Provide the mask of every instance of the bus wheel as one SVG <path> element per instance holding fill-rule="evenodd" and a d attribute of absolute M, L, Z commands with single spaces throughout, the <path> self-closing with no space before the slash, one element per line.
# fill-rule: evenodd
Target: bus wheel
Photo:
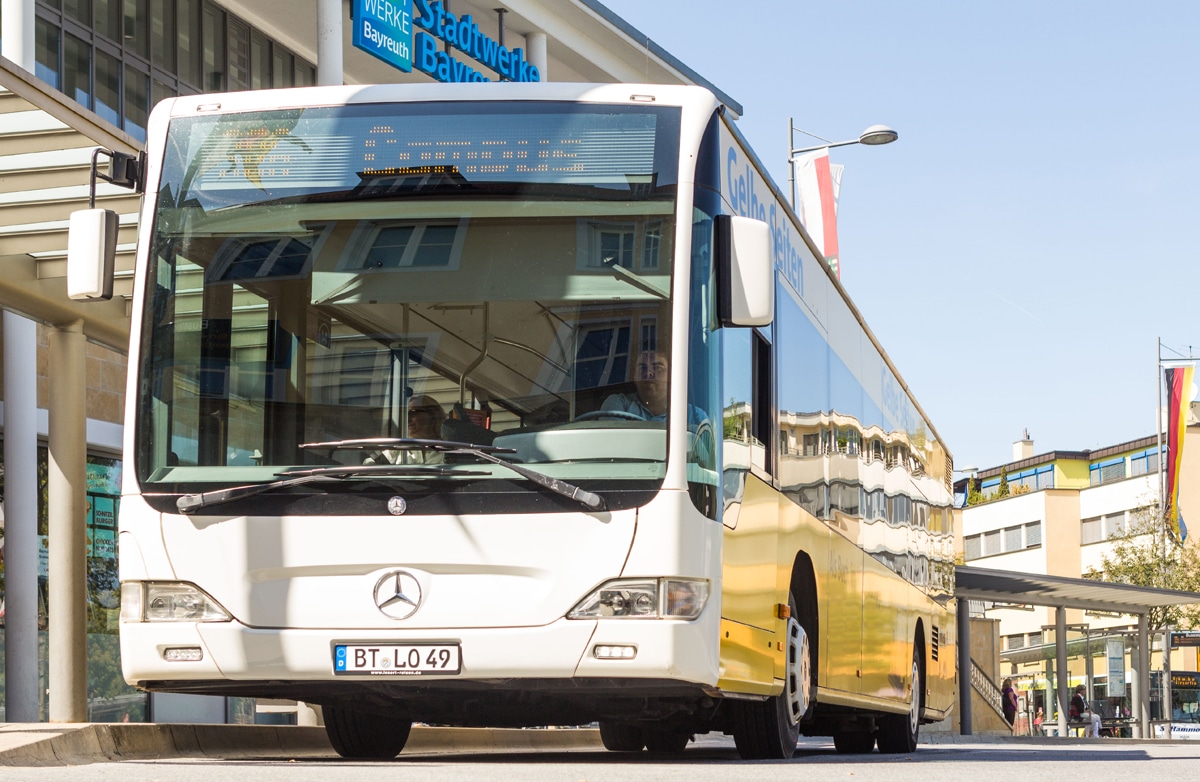
<path fill-rule="evenodd" d="M 603 745 L 607 750 L 617 752 L 640 752 L 646 743 L 643 733 L 638 727 L 627 723 L 599 721 L 599 732 Z"/>
<path fill-rule="evenodd" d="M 337 707 L 324 706 L 322 710 L 324 717 L 326 733 L 333 748 L 340 756 L 347 758 L 378 759 L 390 759 L 399 754 L 409 737 L 412 723 L 407 720 L 353 711 Z"/>
<path fill-rule="evenodd" d="M 794 597 L 788 599 L 791 611 L 786 630 L 787 637 L 785 683 L 783 692 L 763 702 L 733 702 L 733 733 L 737 749 L 742 759 L 787 759 L 794 755 L 800 731 L 800 721 L 807 712 L 811 702 L 811 652 L 807 635 L 797 620 L 798 614 Z"/>
<path fill-rule="evenodd" d="M 873 734 L 868 732 L 836 733 L 833 738 L 836 751 L 840 754 L 866 754 L 871 752 L 875 745 L 875 738 Z"/>
<path fill-rule="evenodd" d="M 920 662 L 920 647 L 915 645 L 911 676 L 912 688 L 909 709 L 906 714 L 889 714 L 882 717 L 879 722 L 878 745 L 881 753 L 892 754 L 910 753 L 916 750 L 920 721 L 921 697 L 923 690 L 923 681 Z"/>

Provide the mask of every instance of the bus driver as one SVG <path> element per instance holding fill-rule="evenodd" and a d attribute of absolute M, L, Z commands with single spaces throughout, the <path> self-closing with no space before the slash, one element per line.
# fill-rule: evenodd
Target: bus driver
<path fill-rule="evenodd" d="M 648 350 L 640 353 L 635 366 L 635 381 L 636 391 L 632 393 L 619 393 L 610 395 L 602 402 L 601 410 L 630 413 L 646 420 L 665 420 L 669 401 L 668 392 L 668 363 L 664 351 Z"/>

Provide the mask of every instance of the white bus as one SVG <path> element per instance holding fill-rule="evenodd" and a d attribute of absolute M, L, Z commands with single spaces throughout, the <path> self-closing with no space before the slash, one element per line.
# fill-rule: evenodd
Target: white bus
<path fill-rule="evenodd" d="M 162 102 L 151 115 L 134 297 L 119 546 L 122 666 L 126 680 L 144 690 L 292 699 L 320 705 L 332 746 L 344 757 L 394 757 L 415 722 L 468 726 L 598 725 L 606 748 L 617 751 L 679 752 L 696 733 L 725 731 L 746 758 L 790 758 L 800 734 L 832 736 L 840 752 L 912 752 L 921 723 L 945 718 L 954 698 L 950 457 L 896 371 L 713 95 L 702 88 L 631 85 L 429 85 L 299 89 L 182 97 Z"/>

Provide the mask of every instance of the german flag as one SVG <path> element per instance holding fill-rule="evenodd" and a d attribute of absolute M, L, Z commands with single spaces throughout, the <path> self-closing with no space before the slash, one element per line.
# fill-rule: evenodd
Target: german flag
<path fill-rule="evenodd" d="M 1168 409 L 1167 432 L 1168 436 L 1167 459 L 1167 512 L 1166 519 L 1169 530 L 1181 543 L 1186 539 L 1187 531 L 1178 502 L 1180 469 L 1182 464 L 1183 447 L 1191 396 L 1194 371 L 1194 365 L 1165 368 L 1168 399 Z"/>

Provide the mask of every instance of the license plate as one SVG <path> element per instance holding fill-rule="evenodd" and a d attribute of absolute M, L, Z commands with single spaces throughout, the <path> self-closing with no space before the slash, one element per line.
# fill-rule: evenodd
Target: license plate
<path fill-rule="evenodd" d="M 334 659 L 334 673 L 340 675 L 410 676 L 421 675 L 442 675 L 457 674 L 461 672 L 461 658 L 459 644 L 335 644 L 333 653 Z"/>

